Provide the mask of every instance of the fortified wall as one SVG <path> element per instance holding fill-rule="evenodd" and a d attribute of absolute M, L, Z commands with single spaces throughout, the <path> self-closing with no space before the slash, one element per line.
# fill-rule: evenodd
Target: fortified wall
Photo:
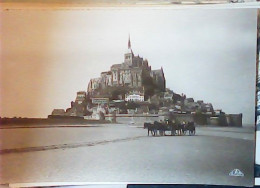
<path fill-rule="evenodd" d="M 163 121 L 166 119 L 174 119 L 180 122 L 194 122 L 198 125 L 203 125 L 198 122 L 197 122 L 194 114 L 175 114 L 171 116 L 167 115 L 156 115 L 158 114 L 150 115 L 143 115 L 137 114 L 133 115 L 129 114 L 116 114 L 115 116 L 111 115 L 105 115 L 105 119 L 111 122 L 114 117 L 117 123 L 128 124 L 134 124 L 140 126 L 141 126 L 146 122 L 151 122 L 158 121 L 162 120 Z M 224 126 L 237 127 L 242 127 L 242 114 L 224 114 L 226 115 L 212 117 L 208 115 L 209 116 L 205 116 L 206 121 L 206 125 Z"/>

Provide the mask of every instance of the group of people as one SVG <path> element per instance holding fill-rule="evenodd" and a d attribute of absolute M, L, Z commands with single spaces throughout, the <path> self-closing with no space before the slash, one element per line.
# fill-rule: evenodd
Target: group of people
<path fill-rule="evenodd" d="M 190 136 L 195 134 L 195 125 L 193 121 L 188 122 L 182 121 L 182 123 L 177 122 L 174 120 L 166 120 L 164 123 L 161 119 L 158 123 L 158 121 L 156 121 L 152 124 L 153 123 L 144 123 L 144 128 L 147 128 L 148 130 L 148 137 L 150 132 L 153 136 L 155 136 L 157 135 L 157 131 L 159 131 L 159 135 L 164 136 L 166 131 L 170 131 L 171 133 L 171 135 L 185 135 L 188 130 Z"/>

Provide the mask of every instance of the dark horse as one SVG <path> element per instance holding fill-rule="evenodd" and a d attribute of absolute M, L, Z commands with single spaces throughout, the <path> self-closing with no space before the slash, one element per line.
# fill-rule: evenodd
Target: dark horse
<path fill-rule="evenodd" d="M 150 123 L 144 123 L 144 129 L 146 129 L 147 127 L 148 132 L 148 136 L 149 136 L 151 132 L 151 135 L 156 136 L 157 136 L 157 132 L 159 131 L 160 136 L 164 136 L 165 135 L 166 125 L 164 125 L 164 124 L 157 121 L 155 121 L 154 124 Z"/>
<path fill-rule="evenodd" d="M 165 129 L 166 131 L 170 131 L 171 132 L 171 136 L 172 136 L 176 135 L 177 125 L 176 123 L 169 120 L 168 121 L 166 125 L 165 124 Z"/>
<path fill-rule="evenodd" d="M 155 136 L 155 128 L 154 124 L 150 123 L 144 123 L 144 128 L 145 130 L 147 127 L 148 132 L 148 137 L 150 132 L 151 132 L 151 135 Z"/>
<path fill-rule="evenodd" d="M 156 132 L 155 133 L 157 136 L 157 129 L 159 131 L 159 135 L 161 136 L 165 136 L 165 132 L 167 129 L 167 125 L 162 122 L 155 121 L 154 124 Z"/>
<path fill-rule="evenodd" d="M 182 124 L 178 123 L 176 126 L 177 133 L 178 135 L 182 135 L 184 132 L 184 124 Z"/>
<path fill-rule="evenodd" d="M 188 122 L 188 123 L 185 128 L 188 132 L 189 130 L 189 135 L 195 135 L 195 127 L 194 122 Z"/>

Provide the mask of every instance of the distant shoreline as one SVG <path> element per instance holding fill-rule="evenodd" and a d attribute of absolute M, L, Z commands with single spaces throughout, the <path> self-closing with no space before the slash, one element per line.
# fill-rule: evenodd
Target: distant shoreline
<path fill-rule="evenodd" d="M 61 117 L 59 118 L 1 118 L 0 121 L 0 126 L 6 126 L 25 125 L 31 125 L 35 126 L 40 125 L 78 125 L 97 124 L 106 124 L 111 122 L 104 120 L 87 120 L 82 117 Z"/>
<path fill-rule="evenodd" d="M 21 127 L 25 127 L 27 126 L 32 127 L 39 128 L 43 126 L 46 127 L 88 127 L 100 125 L 105 124 L 111 124 L 111 121 L 107 120 L 96 120 L 84 119 L 83 117 L 69 116 L 64 116 L 60 117 L 59 115 L 58 117 L 52 116 L 54 117 L 46 118 L 20 118 L 22 117 L 14 118 L 1 118 L 0 116 L 0 128 L 9 127 L 17 127 L 17 126 Z M 118 117 L 126 118 L 137 117 L 146 117 L 148 116 L 140 115 L 132 115 L 126 116 L 125 114 L 121 115 L 121 113 Z M 227 126 L 222 126 L 207 124 L 208 125 L 203 125 L 197 124 L 197 126 L 202 127 L 229 127 Z M 255 126 L 254 124 L 244 124 L 240 127 L 255 127 L 255 129 L 259 131 L 259 126 Z M 148 117 L 158 117 L 158 115 L 152 115 Z M 122 122 L 113 122 L 116 124 L 122 124 Z M 237 127 L 235 126 L 228 126 L 231 127 Z"/>

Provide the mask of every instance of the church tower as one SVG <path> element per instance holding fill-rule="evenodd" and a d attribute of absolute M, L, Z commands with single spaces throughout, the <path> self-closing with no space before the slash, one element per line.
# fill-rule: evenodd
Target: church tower
<path fill-rule="evenodd" d="M 129 34 L 128 47 L 127 51 L 124 55 L 124 63 L 125 63 L 130 66 L 132 66 L 132 63 L 134 55 L 132 51 L 131 46 L 130 36 Z"/>

